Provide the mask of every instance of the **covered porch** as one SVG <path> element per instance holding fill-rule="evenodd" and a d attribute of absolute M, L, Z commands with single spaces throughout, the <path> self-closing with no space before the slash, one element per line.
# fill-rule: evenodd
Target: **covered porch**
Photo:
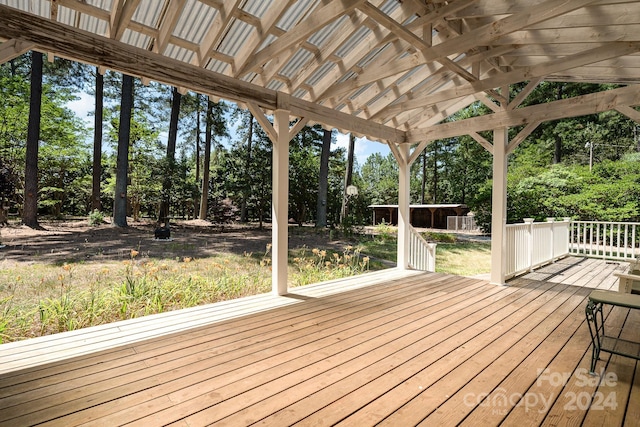
<path fill-rule="evenodd" d="M 589 376 L 590 340 L 584 312 L 587 296 L 592 288 L 617 289 L 617 280 L 612 273 L 627 271 L 627 263 L 569 257 L 508 282 L 508 286 L 496 286 L 479 279 L 433 273 L 390 271 L 360 278 L 292 289 L 288 296 L 269 295 L 247 312 L 223 318 L 224 305 L 206 307 L 221 318 L 201 325 L 153 337 L 153 323 L 146 323 L 150 338 L 121 344 L 117 339 L 95 352 L 62 358 L 7 371 L 7 363 L 0 377 L 0 425 L 118 425 L 129 423 L 136 425 L 245 425 L 255 423 L 266 425 L 376 425 L 516 425 L 526 421 L 528 425 L 636 425 L 640 420 L 640 377 L 634 360 L 606 355 L 596 365 L 602 377 Z M 637 340 L 640 312 L 616 308 L 606 313 L 608 327 Z M 165 315 L 148 319 L 161 329 L 191 314 L 188 310 L 171 319 Z M 16 350 L 27 343 L 16 343 L 5 348 L 26 361 L 28 354 Z M 81 345 L 88 338 L 78 333 Z M 126 332 L 125 323 L 116 327 Z"/>

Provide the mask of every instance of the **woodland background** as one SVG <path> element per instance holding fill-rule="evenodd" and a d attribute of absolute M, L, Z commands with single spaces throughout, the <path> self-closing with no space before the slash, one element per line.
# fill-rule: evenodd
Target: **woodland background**
<path fill-rule="evenodd" d="M 4 213 L 19 217 L 23 223 L 36 228 L 40 217 L 112 216 L 116 225 L 126 226 L 126 218 L 198 218 L 220 223 L 243 221 L 262 223 L 271 219 L 271 142 L 249 112 L 225 101 L 213 102 L 204 96 L 190 92 L 180 94 L 177 89 L 154 82 L 146 82 L 110 71 L 102 77 L 95 68 L 57 58 L 51 63 L 39 53 L 28 53 L 0 66 L 0 200 Z M 518 222 L 523 218 L 570 217 L 581 220 L 640 221 L 640 125 L 613 111 L 593 115 L 542 123 L 509 157 L 508 184 L 508 222 Z M 297 223 L 349 227 L 371 223 L 370 204 L 397 204 L 398 168 L 392 155 L 372 154 L 361 164 L 353 160 L 353 142 L 347 150 L 335 147 L 335 134 L 316 126 L 306 127 L 290 143 L 290 171 L 289 217 Z M 478 224 L 490 231 L 492 156 L 469 136 L 431 142 L 411 170 L 411 203 L 465 203 L 474 211 Z M 612 85 L 542 82 L 525 102 L 524 106 L 610 89 Z M 67 105 L 84 92 L 95 96 L 97 108 L 95 127 L 89 128 Z M 480 115 L 487 108 L 478 102 L 447 120 L 454 120 Z M 348 210 L 344 210 L 344 193 L 347 184 L 358 186 L 358 196 L 349 199 Z M 124 206 L 116 196 L 127 192 Z M 514 95 L 525 85 L 510 87 Z"/>

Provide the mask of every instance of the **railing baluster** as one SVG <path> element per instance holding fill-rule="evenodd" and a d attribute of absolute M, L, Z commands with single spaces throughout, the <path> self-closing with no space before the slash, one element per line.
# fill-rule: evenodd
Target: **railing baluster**
<path fill-rule="evenodd" d="M 414 228 L 410 226 L 409 231 L 409 263 L 412 268 L 423 271 L 435 271 L 435 244 L 428 243 L 424 239 Z"/>

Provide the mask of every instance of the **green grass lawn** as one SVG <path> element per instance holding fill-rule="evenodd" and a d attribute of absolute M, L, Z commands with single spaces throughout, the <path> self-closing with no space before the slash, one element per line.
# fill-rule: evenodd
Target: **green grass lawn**
<path fill-rule="evenodd" d="M 268 250 L 261 254 L 246 254 L 242 256 L 224 252 L 198 259 L 190 257 L 159 259 L 150 259 L 132 248 L 129 259 L 97 262 L 85 261 L 69 264 L 54 264 L 36 261 L 28 264 L 2 262 L 0 266 L 0 343 L 86 327 L 134 317 L 267 292 L 271 286 L 271 255 Z M 307 248 L 295 248 L 290 251 L 289 264 L 289 286 L 294 287 L 390 267 L 396 260 L 396 237 L 392 232 L 381 235 L 361 235 L 343 249 Z M 457 242 L 447 235 L 425 236 L 439 240 L 436 257 L 436 272 L 463 275 L 475 275 L 490 272 L 490 244 L 482 242 Z"/>
<path fill-rule="evenodd" d="M 490 242 L 460 242 L 448 237 L 441 238 L 447 242 L 437 242 L 436 251 L 436 272 L 468 276 L 472 276 L 490 272 Z M 363 248 L 361 252 L 375 258 L 395 262 L 397 255 L 397 245 L 395 237 L 378 238 L 374 237 L 361 241 Z"/>

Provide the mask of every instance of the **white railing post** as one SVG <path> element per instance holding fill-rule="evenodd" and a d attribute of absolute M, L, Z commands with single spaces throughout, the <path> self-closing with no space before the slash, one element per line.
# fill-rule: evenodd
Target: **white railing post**
<path fill-rule="evenodd" d="M 550 260 L 553 264 L 554 260 L 554 248 L 555 244 L 554 233 L 554 226 L 555 218 L 549 217 L 545 220 L 550 224 Z"/>
<path fill-rule="evenodd" d="M 533 238 L 533 226 L 534 218 L 524 218 L 523 220 L 526 225 L 527 223 L 527 230 L 528 244 L 526 249 L 528 252 L 528 267 L 530 272 L 534 271 L 533 270 L 533 249 L 534 245 Z"/>
<path fill-rule="evenodd" d="M 437 243 L 428 243 L 427 245 L 428 249 L 428 253 L 429 255 L 427 258 L 427 271 L 435 272 L 436 250 Z"/>

